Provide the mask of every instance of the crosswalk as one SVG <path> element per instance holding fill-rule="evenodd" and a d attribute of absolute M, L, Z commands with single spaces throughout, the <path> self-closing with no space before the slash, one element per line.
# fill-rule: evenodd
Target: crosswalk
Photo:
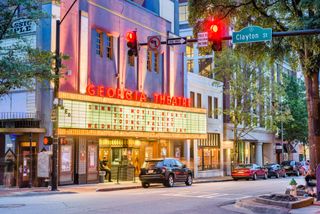
<path fill-rule="evenodd" d="M 243 198 L 252 197 L 249 195 L 240 194 L 234 193 L 227 193 L 217 192 L 197 191 L 190 191 L 192 190 L 186 191 L 178 191 L 158 190 L 149 191 L 151 190 L 145 190 L 147 191 L 135 192 L 131 192 L 131 194 L 138 195 L 154 195 L 170 197 L 192 198 L 205 199 L 224 199 L 222 200 L 229 199 L 239 199 Z"/>

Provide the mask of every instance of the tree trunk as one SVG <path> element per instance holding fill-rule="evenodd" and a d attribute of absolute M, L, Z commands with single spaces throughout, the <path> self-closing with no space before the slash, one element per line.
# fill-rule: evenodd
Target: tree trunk
<path fill-rule="evenodd" d="M 319 81 L 318 74 L 319 76 L 319 71 L 314 72 L 309 70 L 309 72 L 305 72 L 304 78 L 305 76 L 306 96 L 307 100 L 308 120 L 308 136 L 310 155 L 310 165 L 311 169 L 316 169 L 317 166 L 320 162 L 320 127 L 319 112 L 320 108 L 319 99 Z"/>

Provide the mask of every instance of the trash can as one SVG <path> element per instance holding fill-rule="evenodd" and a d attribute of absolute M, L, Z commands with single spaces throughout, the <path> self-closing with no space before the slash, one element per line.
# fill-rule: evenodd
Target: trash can
<path fill-rule="evenodd" d="M 104 183 L 104 181 L 106 173 L 105 171 L 99 171 L 99 183 Z"/>

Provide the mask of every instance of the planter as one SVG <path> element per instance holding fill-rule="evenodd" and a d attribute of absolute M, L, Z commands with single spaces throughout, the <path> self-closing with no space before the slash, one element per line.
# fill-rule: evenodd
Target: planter
<path fill-rule="evenodd" d="M 256 202 L 264 204 L 278 206 L 290 209 L 295 209 L 305 207 L 313 204 L 314 200 L 314 198 L 312 197 L 295 197 L 286 195 L 278 194 L 273 194 L 271 195 L 264 195 L 256 197 L 255 200 Z M 287 201 L 283 200 L 276 200 L 274 199 L 280 198 L 284 198 L 285 200 L 286 196 L 288 200 Z"/>

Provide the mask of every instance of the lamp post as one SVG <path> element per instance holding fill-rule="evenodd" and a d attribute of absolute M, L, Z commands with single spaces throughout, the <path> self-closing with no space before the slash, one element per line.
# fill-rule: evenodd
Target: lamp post
<path fill-rule="evenodd" d="M 56 77 L 54 80 L 54 84 L 53 99 L 54 97 L 53 111 L 57 114 L 58 109 L 58 105 L 59 79 L 59 71 L 61 66 L 60 53 L 60 27 L 65 18 L 68 14 L 74 5 L 77 1 L 78 0 L 74 0 L 74 1 L 65 14 L 61 20 L 56 20 L 56 39 L 55 60 L 55 73 Z M 53 191 L 57 191 L 58 181 L 58 143 L 59 141 L 57 133 L 58 124 L 57 117 L 53 122 L 53 141 L 52 150 L 53 154 L 52 161 L 52 179 L 51 177 L 52 186 L 51 190 Z"/>

